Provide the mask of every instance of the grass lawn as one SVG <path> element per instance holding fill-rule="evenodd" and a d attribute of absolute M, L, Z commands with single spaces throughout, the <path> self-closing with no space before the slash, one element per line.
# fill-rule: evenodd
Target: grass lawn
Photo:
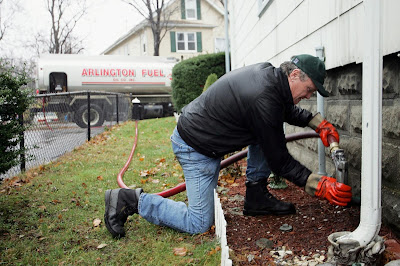
<path fill-rule="evenodd" d="M 105 227 L 103 218 L 104 212 L 104 192 L 111 188 L 119 188 L 115 178 L 126 162 L 133 144 L 135 128 L 134 121 L 114 127 L 50 164 L 33 169 L 12 179 L 3 182 L 0 188 L 0 263 L 8 265 L 35 265 L 40 264 L 63 265 L 94 265 L 98 264 L 119 265 L 220 265 L 220 250 L 213 234 L 209 232 L 201 235 L 191 235 L 177 232 L 171 229 L 150 224 L 138 215 L 131 216 L 125 226 L 127 232 L 126 237 L 119 240 L 113 239 Z M 142 187 L 145 192 L 154 193 L 173 187 L 184 181 L 181 167 L 174 157 L 169 138 L 176 124 L 173 117 L 157 119 L 143 120 L 139 122 L 139 140 L 133 160 L 123 179 L 129 187 Z M 186 192 L 170 197 L 175 200 L 186 201 Z"/>

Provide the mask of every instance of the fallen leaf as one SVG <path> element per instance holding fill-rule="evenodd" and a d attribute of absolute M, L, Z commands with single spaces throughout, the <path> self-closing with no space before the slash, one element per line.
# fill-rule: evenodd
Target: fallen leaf
<path fill-rule="evenodd" d="M 57 199 L 51 201 L 53 202 L 51 203 L 56 204 L 61 203 L 61 201 L 59 200 L 55 200 Z"/>
<path fill-rule="evenodd" d="M 37 207 L 41 209 L 43 210 L 46 210 L 46 206 L 42 205 Z"/>
<path fill-rule="evenodd" d="M 98 227 L 101 223 L 101 220 L 99 218 L 95 218 L 97 219 L 94 219 L 93 224 L 94 227 Z"/>
<path fill-rule="evenodd" d="M 98 176 L 97 179 L 97 180 L 102 181 L 103 179 L 103 177 L 102 176 Z"/>
<path fill-rule="evenodd" d="M 212 255 L 216 253 L 222 249 L 218 246 L 214 249 L 210 249 L 212 250 L 208 252 L 208 255 Z"/>
<path fill-rule="evenodd" d="M 108 245 L 103 243 L 98 246 L 97 245 L 97 249 L 101 249 L 107 246 Z"/>
<path fill-rule="evenodd" d="M 143 170 L 145 171 L 140 171 L 140 176 L 144 177 L 148 175 L 149 173 L 149 171 L 147 170 Z"/>
<path fill-rule="evenodd" d="M 169 176 L 171 175 L 167 172 L 165 172 L 160 175 L 165 178 L 171 177 Z"/>
<path fill-rule="evenodd" d="M 174 255 L 179 256 L 185 256 L 187 253 L 187 249 L 184 247 L 180 248 L 175 248 L 173 249 Z"/>

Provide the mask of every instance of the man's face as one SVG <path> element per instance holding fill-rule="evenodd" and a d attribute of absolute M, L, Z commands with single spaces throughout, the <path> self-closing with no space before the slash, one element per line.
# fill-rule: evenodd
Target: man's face
<path fill-rule="evenodd" d="M 301 100 L 305 98 L 308 99 L 312 96 L 313 93 L 317 91 L 316 87 L 310 78 L 308 76 L 303 82 L 300 78 L 300 70 L 298 69 L 294 69 L 288 78 L 289 84 L 293 99 L 294 104 L 298 104 Z"/>

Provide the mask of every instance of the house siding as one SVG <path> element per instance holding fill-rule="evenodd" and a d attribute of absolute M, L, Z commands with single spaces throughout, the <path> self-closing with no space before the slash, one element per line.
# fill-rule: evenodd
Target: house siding
<path fill-rule="evenodd" d="M 340 145 L 345 151 L 349 164 L 349 183 L 352 187 L 355 196 L 360 196 L 361 173 L 362 105 L 362 70 L 364 35 L 364 2 L 360 0 L 343 1 L 339 0 L 320 1 L 304 0 L 286 1 L 272 0 L 260 17 L 257 0 L 229 1 L 228 8 L 230 16 L 231 62 L 233 69 L 267 60 L 277 66 L 284 61 L 289 60 L 292 55 L 305 53 L 316 55 L 316 46 L 324 46 L 325 52 L 327 75 L 325 86 L 331 97 L 325 99 L 325 116 L 338 130 L 341 138 Z M 383 70 L 382 131 L 382 218 L 400 237 L 400 206 L 393 204 L 400 201 L 400 115 L 400 61 L 399 57 L 400 47 L 400 37 L 398 33 L 400 1 L 392 0 L 381 1 Z M 318 171 L 317 141 L 310 139 L 287 144 L 291 154 L 314 172 Z M 315 96 L 308 100 L 303 100 L 299 106 L 316 113 L 317 109 L 317 101 Z M 334 174 L 334 166 L 326 149 L 327 172 L 330 176 Z M 304 129 L 285 125 L 286 133 L 304 131 Z"/>

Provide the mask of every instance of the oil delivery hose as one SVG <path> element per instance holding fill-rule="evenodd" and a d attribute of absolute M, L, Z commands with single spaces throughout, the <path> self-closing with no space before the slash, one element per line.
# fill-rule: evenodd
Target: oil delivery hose
<path fill-rule="evenodd" d="M 222 160 L 220 165 L 220 169 L 222 169 L 246 157 L 247 155 L 248 149 L 245 149 L 231 156 L 226 159 Z M 286 138 L 286 142 L 289 142 L 301 139 L 310 138 L 316 138 L 320 136 L 315 132 L 313 131 L 306 131 L 308 132 L 303 132 L 290 134 L 285 137 Z M 164 197 L 169 197 L 186 190 L 186 186 L 185 183 L 182 183 L 177 186 L 173 188 L 157 193 L 156 194 L 161 196 Z"/>
<path fill-rule="evenodd" d="M 119 173 L 117 177 L 117 181 L 118 185 L 122 188 L 128 188 L 124 183 L 122 178 L 124 174 L 128 168 L 130 163 L 132 159 L 137 145 L 138 135 L 138 120 L 135 120 L 135 137 L 133 146 L 128 159 L 124 166 Z"/>
<path fill-rule="evenodd" d="M 127 161 L 124 166 L 119 173 L 117 177 L 117 181 L 118 185 L 122 188 L 129 188 L 124 183 L 122 178 L 124 174 L 128 168 L 131 161 L 137 145 L 138 135 L 138 120 L 135 120 L 135 137 L 133 146 L 131 152 Z M 308 131 L 304 132 L 301 132 L 285 135 L 286 142 L 296 141 L 297 140 L 309 138 L 319 138 L 319 134 L 313 131 Z M 221 161 L 220 170 L 235 162 L 246 157 L 248 149 L 239 152 Z M 186 183 L 181 183 L 175 187 L 161 192 L 157 193 L 156 194 L 166 198 L 174 195 L 186 190 Z M 328 136 L 328 141 L 330 144 L 338 141 L 334 137 Z"/>

